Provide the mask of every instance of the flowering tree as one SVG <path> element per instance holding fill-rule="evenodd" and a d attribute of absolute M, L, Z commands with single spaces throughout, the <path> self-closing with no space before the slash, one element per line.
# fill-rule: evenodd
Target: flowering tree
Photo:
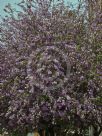
<path fill-rule="evenodd" d="M 71 135 L 85 135 L 86 131 L 90 125 L 95 128 L 94 135 L 98 136 L 102 130 L 102 113 L 101 109 L 102 103 L 102 86 L 101 84 L 102 80 L 101 71 L 102 55 L 101 46 L 102 42 L 101 23 L 101 19 L 102 17 L 101 12 L 98 12 L 91 23 L 89 17 L 85 12 L 81 12 L 80 3 L 78 8 L 73 10 L 64 5 L 64 2 L 60 0 L 59 2 L 54 2 L 50 0 L 44 0 L 43 2 L 40 0 L 32 1 L 34 0 L 30 0 L 26 3 L 23 1 L 18 4 L 23 10 L 18 12 L 17 16 L 15 18 L 15 12 L 10 5 L 6 7 L 5 11 L 9 13 L 11 16 L 3 19 L 3 21 L 0 26 L 0 40 L 2 44 L 0 48 L 0 106 L 0 127 L 6 129 L 9 133 L 16 132 L 20 133 L 20 136 L 32 129 L 36 127 L 50 131 L 51 128 L 58 135 L 62 134 L 66 135 L 67 133 Z M 71 134 L 71 130 L 73 130 L 74 134 Z M 86 11 L 87 5 L 85 9 Z"/>

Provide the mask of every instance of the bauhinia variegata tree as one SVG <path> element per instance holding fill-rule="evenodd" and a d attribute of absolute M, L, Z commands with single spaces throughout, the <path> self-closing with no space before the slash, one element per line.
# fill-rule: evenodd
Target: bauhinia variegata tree
<path fill-rule="evenodd" d="M 1 43 L 0 52 L 0 129 L 5 128 L 9 133 L 16 132 L 20 133 L 20 135 L 27 132 L 35 127 L 42 129 L 47 129 L 53 127 L 54 131 L 58 134 L 58 131 L 64 135 L 69 134 L 73 131 L 75 135 L 84 135 L 89 126 L 93 126 L 95 129 L 94 135 L 99 136 L 99 134 L 102 130 L 102 60 L 102 31 L 101 33 L 102 25 L 102 13 L 99 11 L 93 19 L 90 25 L 89 19 L 86 12 L 82 12 L 81 8 L 71 9 L 66 6 L 63 1 L 56 2 L 49 0 L 44 0 L 43 2 L 39 0 L 31 0 L 27 2 L 22 1 L 22 2 L 18 4 L 23 10 L 18 12 L 15 18 L 15 10 L 12 9 L 10 5 L 6 7 L 5 11 L 9 13 L 11 16 L 4 18 L 2 23 L 0 25 L 0 39 Z M 87 6 L 83 9 L 83 10 L 87 10 Z"/>

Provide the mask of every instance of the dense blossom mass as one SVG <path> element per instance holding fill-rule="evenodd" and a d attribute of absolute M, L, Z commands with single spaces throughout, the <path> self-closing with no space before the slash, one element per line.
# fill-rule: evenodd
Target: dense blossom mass
<path fill-rule="evenodd" d="M 4 20 L 0 25 L 0 39 L 1 43 L 0 50 L 0 130 L 6 129 L 10 133 L 17 131 L 21 136 L 22 130 L 26 133 L 27 131 L 36 127 L 41 129 L 45 129 L 53 126 L 54 131 L 57 131 L 58 129 L 64 133 L 71 132 L 67 130 L 75 130 L 75 135 L 79 134 L 83 136 L 89 126 L 93 126 L 95 129 L 95 136 L 98 136 L 102 130 L 102 30 L 102 14 L 101 9 L 96 7 L 98 11 L 91 19 L 88 15 L 87 7 L 87 1 L 84 5 L 83 11 L 81 10 L 80 3 L 77 9 L 71 9 L 65 5 L 63 1 L 55 2 L 48 0 L 44 0 L 43 2 L 39 0 L 34 1 L 30 0 L 26 2 L 22 2 L 18 4 L 23 10 L 18 12 L 16 18 L 15 15 L 16 10 L 12 9 L 10 5 L 6 6 L 5 11 L 11 15 L 2 19 Z"/>

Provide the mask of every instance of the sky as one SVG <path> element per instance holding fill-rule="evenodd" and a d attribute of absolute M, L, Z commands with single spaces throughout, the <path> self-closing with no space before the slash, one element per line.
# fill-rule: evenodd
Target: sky
<path fill-rule="evenodd" d="M 15 4 L 16 3 L 18 3 L 22 0 L 0 0 L 0 15 L 4 17 L 5 15 L 5 13 L 3 9 L 4 9 L 5 5 L 7 5 L 9 3 L 15 7 L 13 8 L 17 8 Z M 67 2 L 73 2 L 71 3 L 76 4 L 78 0 L 64 0 Z"/>

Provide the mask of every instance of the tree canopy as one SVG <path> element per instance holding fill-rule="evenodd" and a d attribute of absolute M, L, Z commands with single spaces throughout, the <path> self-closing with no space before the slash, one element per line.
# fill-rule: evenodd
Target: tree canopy
<path fill-rule="evenodd" d="M 49 127 L 53 126 L 55 132 L 59 128 L 64 133 L 71 133 L 70 130 L 74 130 L 74 135 L 84 135 L 88 127 L 92 125 L 95 129 L 95 136 L 99 136 L 99 134 L 102 130 L 102 60 L 102 15 L 100 7 L 97 10 L 97 5 L 95 5 L 97 11 L 91 19 L 89 15 L 87 1 L 82 3 L 80 2 L 76 9 L 72 9 L 64 4 L 64 2 L 60 0 L 57 2 L 50 0 L 43 0 L 43 2 L 40 0 L 28 0 L 28 2 L 21 1 L 18 5 L 24 10 L 17 12 L 13 10 L 10 6 L 6 6 L 6 11 L 11 16 L 5 17 L 0 25 L 0 39 L 1 43 L 0 50 L 0 126 L 1 130 L 6 129 L 9 133 L 16 132 L 20 133 L 20 135 L 29 130 L 35 128 L 45 129 Z M 17 15 L 15 18 L 15 12 Z"/>

